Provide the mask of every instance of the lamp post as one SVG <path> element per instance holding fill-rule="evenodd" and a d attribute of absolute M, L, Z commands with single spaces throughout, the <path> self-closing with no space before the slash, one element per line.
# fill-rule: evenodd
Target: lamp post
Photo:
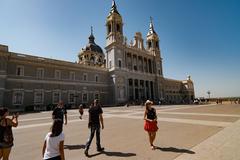
<path fill-rule="evenodd" d="M 207 91 L 208 97 L 210 100 L 210 96 L 211 92 L 209 91 Z"/>

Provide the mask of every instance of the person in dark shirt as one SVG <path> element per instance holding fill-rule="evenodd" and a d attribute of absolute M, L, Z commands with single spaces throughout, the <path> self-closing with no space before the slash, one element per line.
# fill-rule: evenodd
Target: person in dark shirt
<path fill-rule="evenodd" d="M 80 115 L 79 117 L 81 120 L 84 112 L 83 104 L 80 104 L 79 107 L 79 113 Z"/>
<path fill-rule="evenodd" d="M 158 129 L 157 123 L 157 119 L 156 110 L 152 107 L 151 107 L 153 103 L 152 101 L 148 100 L 147 100 L 145 104 L 146 107 L 144 115 L 144 119 L 145 121 L 144 126 L 144 130 L 148 132 L 149 140 L 150 145 L 153 151 L 156 147 L 153 144 L 154 141 L 156 136 L 156 133 Z"/>
<path fill-rule="evenodd" d="M 65 118 L 65 123 L 63 124 L 67 125 L 67 112 L 65 107 L 64 106 L 63 101 L 60 101 L 55 109 L 53 110 L 52 117 L 53 120 L 57 119 L 61 119 L 62 121 L 63 123 L 64 121 L 64 116 Z"/>
<path fill-rule="evenodd" d="M 96 131 L 96 139 L 97 151 L 99 151 L 99 152 L 104 150 L 105 149 L 101 147 L 100 140 L 100 127 L 102 127 L 102 129 L 104 129 L 103 116 L 102 117 L 103 112 L 98 100 L 96 99 L 95 99 L 93 104 L 89 109 L 89 121 L 88 126 L 91 132 L 90 131 L 90 135 L 85 147 L 85 152 L 84 152 L 86 156 L 90 156 L 88 154 L 89 147 L 90 148 L 91 143 L 95 133 Z M 100 124 L 101 122 L 101 125 Z"/>

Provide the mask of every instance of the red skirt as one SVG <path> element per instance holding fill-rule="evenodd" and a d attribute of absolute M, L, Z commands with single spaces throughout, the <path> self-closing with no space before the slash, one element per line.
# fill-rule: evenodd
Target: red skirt
<path fill-rule="evenodd" d="M 144 130 L 148 132 L 156 132 L 158 130 L 157 121 L 152 121 L 152 122 L 145 120 L 144 125 Z"/>

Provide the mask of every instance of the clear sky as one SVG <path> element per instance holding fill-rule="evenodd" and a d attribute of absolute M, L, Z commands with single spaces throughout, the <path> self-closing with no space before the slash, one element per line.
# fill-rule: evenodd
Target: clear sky
<path fill-rule="evenodd" d="M 133 37 L 135 32 L 141 31 L 145 39 L 149 26 L 149 17 L 153 16 L 154 27 L 160 38 L 160 45 L 162 54 L 164 77 L 182 80 L 186 78 L 190 74 L 195 84 L 195 92 L 197 97 L 207 97 L 207 91 L 210 90 L 213 97 L 232 96 L 240 96 L 240 0 L 116 0 L 118 10 L 122 16 L 124 23 L 124 34 L 130 41 Z M 90 26 L 94 27 L 95 42 L 104 48 L 106 35 L 105 22 L 111 7 L 111 0 L 0 0 L 0 44 L 9 45 L 10 51 L 63 60 L 71 61 L 73 62 L 77 60 L 77 55 L 80 50 L 88 41 L 88 37 L 90 34 Z"/>

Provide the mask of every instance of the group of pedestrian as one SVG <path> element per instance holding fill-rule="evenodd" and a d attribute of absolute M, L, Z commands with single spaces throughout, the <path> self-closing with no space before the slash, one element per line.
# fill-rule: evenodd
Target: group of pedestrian
<path fill-rule="evenodd" d="M 64 147 L 64 142 L 65 136 L 63 132 L 63 124 L 67 125 L 67 111 L 64 105 L 63 101 L 60 101 L 56 108 L 53 110 L 52 115 L 53 123 L 50 130 L 46 135 L 44 141 L 42 149 L 42 156 L 44 160 L 65 160 Z M 13 114 L 11 118 L 9 118 L 9 113 L 7 108 L 0 108 L 0 160 L 8 160 L 13 144 L 13 139 L 12 127 L 18 127 L 18 114 Z M 88 152 L 92 141 L 96 133 L 96 146 L 97 146 L 96 150 L 99 152 L 104 151 L 104 147 L 101 146 L 100 131 L 104 128 L 103 111 L 98 99 L 95 99 L 88 110 L 89 114 L 88 123 L 88 127 L 90 131 L 90 134 L 85 146 L 84 155 L 89 156 Z M 144 126 L 144 130 L 148 132 L 149 143 L 152 150 L 156 149 L 154 142 L 158 128 L 157 123 L 157 116 L 155 108 L 152 107 L 153 101 L 147 100 L 145 104 L 144 121 L 145 119 Z M 84 112 L 83 105 L 79 105 L 79 111 L 80 115 L 79 117 L 81 120 Z"/>
<path fill-rule="evenodd" d="M 232 103 L 236 104 L 240 104 L 240 99 L 230 99 L 231 104 L 234 104 Z"/>
<path fill-rule="evenodd" d="M 63 101 L 60 101 L 55 109 L 53 110 L 52 115 L 53 123 L 49 133 L 45 136 L 45 138 L 42 150 L 42 155 L 44 160 L 65 160 L 64 151 L 64 140 L 65 136 L 63 132 L 63 124 L 67 125 L 67 111 L 64 105 Z M 65 118 L 65 123 L 64 121 Z"/>
<path fill-rule="evenodd" d="M 46 136 L 44 142 L 42 150 L 42 155 L 44 160 L 65 160 L 64 151 L 64 141 L 63 124 L 67 125 L 67 112 L 62 101 L 60 101 L 56 108 L 53 111 L 52 116 L 53 120 L 53 124 L 50 131 Z M 98 100 L 96 98 L 93 103 L 91 105 L 89 109 L 89 115 L 88 128 L 90 129 L 90 133 L 89 137 L 85 146 L 85 150 L 84 152 L 86 156 L 89 156 L 88 153 L 90 146 L 95 134 L 96 134 L 96 137 L 97 151 L 101 152 L 105 149 L 101 146 L 100 139 L 100 132 L 101 128 L 104 129 L 104 125 L 102 113 L 103 113 L 101 106 Z M 84 112 L 83 107 L 83 105 L 80 105 L 79 107 L 79 111 L 80 115 L 79 117 L 81 120 Z"/>

